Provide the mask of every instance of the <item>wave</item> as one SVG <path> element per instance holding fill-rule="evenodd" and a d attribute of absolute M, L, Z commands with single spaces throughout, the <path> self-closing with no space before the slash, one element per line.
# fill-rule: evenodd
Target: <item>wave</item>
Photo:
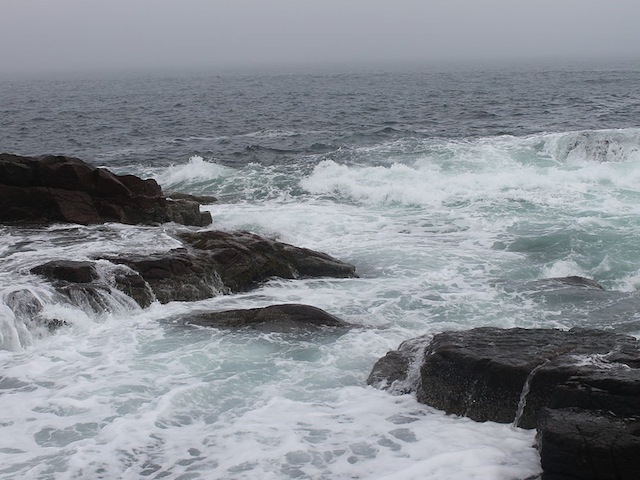
<path fill-rule="evenodd" d="M 560 205 L 564 203 L 580 205 L 585 208 L 598 197 L 601 202 L 612 198 L 620 191 L 633 190 L 640 179 L 640 129 L 626 129 L 545 134 L 523 137 L 504 136 L 467 140 L 427 140 L 417 143 L 412 139 L 384 143 L 371 147 L 356 149 L 342 159 L 333 156 L 318 163 L 312 173 L 301 180 L 301 186 L 310 193 L 317 195 L 332 195 L 344 201 L 369 204 L 412 205 L 446 208 L 480 202 L 495 206 L 503 204 L 512 210 L 515 201 L 530 207 Z"/>
<path fill-rule="evenodd" d="M 640 128 L 630 129 L 602 130 L 591 130 L 543 135 L 544 151 L 559 161 L 568 162 L 592 161 L 601 162 L 622 162 L 632 160 L 640 160 Z"/>
<path fill-rule="evenodd" d="M 161 172 L 158 172 L 155 177 L 159 184 L 165 189 L 179 189 L 195 183 L 212 180 L 222 176 L 227 175 L 234 170 L 216 163 L 207 161 L 202 157 L 197 155 L 190 157 L 188 163 L 181 165 L 172 165 Z"/>

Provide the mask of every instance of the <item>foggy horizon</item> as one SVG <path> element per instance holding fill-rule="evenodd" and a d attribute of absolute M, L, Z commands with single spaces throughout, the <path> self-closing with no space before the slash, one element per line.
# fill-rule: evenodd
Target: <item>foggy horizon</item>
<path fill-rule="evenodd" d="M 0 6 L 0 62 L 3 76 L 33 76 L 69 73 L 216 71 L 257 69 L 388 68 L 434 65 L 477 65 L 500 63 L 636 61 L 640 59 L 640 35 L 635 24 L 640 12 L 640 4 L 627 0 L 616 0 L 606 3 L 589 0 L 542 1 L 521 3 L 496 0 L 477 2 L 400 0 L 392 4 L 378 0 L 329 0 L 318 2 L 240 0 L 236 2 L 195 0 L 179 4 L 168 0 L 113 1 L 109 2 L 70 0 L 4 0 Z"/>

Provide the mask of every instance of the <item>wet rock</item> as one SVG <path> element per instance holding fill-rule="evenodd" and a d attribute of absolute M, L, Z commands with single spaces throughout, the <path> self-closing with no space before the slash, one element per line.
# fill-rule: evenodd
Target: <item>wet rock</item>
<path fill-rule="evenodd" d="M 213 196 L 203 195 L 195 195 L 179 192 L 167 192 L 167 198 L 173 200 L 184 200 L 196 202 L 200 204 L 210 204 L 218 202 L 217 198 Z"/>
<path fill-rule="evenodd" d="M 212 259 L 219 267 L 218 273 L 224 285 L 234 291 L 243 291 L 270 277 L 291 278 L 308 277 L 306 278 L 325 277 L 346 278 L 355 277 L 355 267 L 323 253 L 283 243 L 246 232 L 203 231 L 205 232 L 187 232 L 179 235 L 179 238 L 192 248 L 194 252 Z"/>
<path fill-rule="evenodd" d="M 340 278 L 355 276 L 355 267 L 325 254 L 266 239 L 246 232 L 224 232 L 206 231 L 180 234 L 186 246 L 163 253 L 144 255 L 124 255 L 103 258 L 111 263 L 110 274 L 98 274 L 95 261 L 82 261 L 56 260 L 33 268 L 30 272 L 43 276 L 53 282 L 57 290 L 74 301 L 83 298 L 91 305 L 100 303 L 106 289 L 114 288 L 123 292 L 136 301 L 143 308 L 150 305 L 156 299 L 162 303 L 173 301 L 197 301 L 221 294 L 247 290 L 272 277 L 288 278 L 331 276 Z"/>
<path fill-rule="evenodd" d="M 446 332 L 436 335 L 430 343 L 426 344 L 420 368 L 420 383 L 415 387 L 418 401 L 453 414 L 463 415 L 478 421 L 494 421 L 508 424 L 515 420 L 525 382 L 529 390 L 518 423 L 522 428 L 534 428 L 540 408 L 549 404 L 555 389 L 577 375 L 587 375 L 600 368 L 597 363 L 584 363 L 582 359 L 594 357 L 609 368 L 619 365 L 621 360 L 629 362 L 640 360 L 640 351 L 637 341 L 632 337 L 597 330 L 577 329 L 566 331 L 550 329 L 519 329 L 476 328 L 468 331 L 456 332 Z"/>
<path fill-rule="evenodd" d="M 417 385 L 414 378 L 410 378 L 410 370 L 417 362 L 421 362 L 424 350 L 432 338 L 430 334 L 405 341 L 399 346 L 398 350 L 390 351 L 376 362 L 367 380 L 367 384 L 394 394 L 402 394 L 415 392 Z"/>
<path fill-rule="evenodd" d="M 114 274 L 114 284 L 115 288 L 124 293 L 135 301 L 141 308 L 145 308 L 151 305 L 156 298 L 147 282 L 143 279 L 141 275 L 136 272 L 129 271 Z"/>
<path fill-rule="evenodd" d="M 392 390 L 394 382 L 412 382 L 405 391 L 415 390 L 418 401 L 450 413 L 466 416 L 475 420 L 514 423 L 523 428 L 538 428 L 538 442 L 544 470 L 543 479 L 618 479 L 635 478 L 628 473 L 637 472 L 640 431 L 640 344 L 634 337 L 597 330 L 577 329 L 566 331 L 550 329 L 517 329 L 478 328 L 467 331 L 440 333 L 430 341 L 426 336 L 404 343 L 396 354 L 388 354 L 375 365 L 368 383 Z M 417 365 L 419 375 L 411 376 L 411 365 Z"/>
<path fill-rule="evenodd" d="M 61 281 L 77 283 L 89 283 L 99 278 L 94 262 L 84 261 L 56 260 L 35 267 L 31 269 L 31 273 L 41 275 L 50 280 L 55 281 Z"/>
<path fill-rule="evenodd" d="M 167 199 L 166 202 L 168 220 L 184 225 L 199 226 L 206 226 L 212 223 L 212 218 L 210 212 L 200 212 L 200 203 L 190 200 L 181 199 L 179 200 Z"/>
<path fill-rule="evenodd" d="M 205 299 L 222 293 L 241 292 L 255 287 L 261 282 L 273 277 L 290 279 L 304 277 L 355 277 L 355 267 L 325 254 L 270 240 L 245 232 L 202 231 L 181 233 L 179 237 L 185 244 L 185 248 L 180 248 L 161 254 L 110 257 L 106 259 L 114 263 L 126 265 L 138 273 L 150 286 L 158 300 L 162 303 L 173 301 L 193 301 Z"/>
<path fill-rule="evenodd" d="M 111 284 L 99 275 L 95 261 L 88 261 L 55 260 L 32 268 L 31 273 L 40 275 L 51 281 L 56 290 L 76 305 L 87 304 L 97 311 L 102 311 L 109 308 L 104 298 L 110 294 L 111 287 L 121 291 L 133 299 L 143 308 L 149 306 L 154 300 L 153 294 L 143 278 L 137 273 L 125 267 L 118 267 L 122 270 L 116 273 Z"/>
<path fill-rule="evenodd" d="M 640 471 L 640 419 L 636 417 L 619 417 L 606 411 L 585 410 L 572 408 L 562 409 L 546 409 L 542 409 L 538 426 L 537 441 L 540 452 L 543 471 L 542 480 L 625 480 L 637 478 Z"/>
<path fill-rule="evenodd" d="M 335 327 L 344 328 L 349 328 L 350 324 L 318 308 L 312 306 L 299 304 L 283 304 L 259 308 L 201 313 L 189 316 L 184 321 L 188 324 L 210 327 L 222 328 L 245 327 L 256 327 L 263 326 L 271 330 L 289 330 L 299 328 Z"/>
<path fill-rule="evenodd" d="M 158 183 L 151 179 L 144 180 L 132 175 L 116 175 L 103 168 L 97 168 L 77 158 L 61 156 L 24 157 L 8 154 L 0 154 L 0 221 L 41 223 L 62 222 L 76 223 L 85 225 L 106 222 L 118 222 L 130 224 L 151 224 L 171 221 L 198 226 L 207 225 L 211 221 L 209 213 L 200 214 L 198 204 L 195 200 L 166 200 Z"/>

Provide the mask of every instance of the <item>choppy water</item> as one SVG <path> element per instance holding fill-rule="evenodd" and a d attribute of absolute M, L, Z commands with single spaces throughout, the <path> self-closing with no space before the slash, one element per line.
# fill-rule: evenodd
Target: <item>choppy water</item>
<path fill-rule="evenodd" d="M 405 339 L 423 334 L 483 325 L 567 328 L 581 324 L 640 336 L 640 220 L 640 70 L 627 65 L 620 68 L 341 73 L 211 75 L 10 82 L 0 84 L 0 150 L 22 154 L 65 153 L 117 171 L 155 177 L 166 189 L 219 196 L 221 202 L 208 206 L 216 229 L 243 229 L 328 253 L 356 265 L 360 279 L 272 281 L 253 292 L 192 303 L 175 302 L 142 310 L 124 295 L 106 295 L 102 307 L 67 303 L 28 269 L 53 258 L 84 259 L 103 253 L 163 251 L 177 246 L 171 234 L 183 226 L 136 227 L 113 224 L 89 227 L 56 225 L 46 229 L 0 228 L 0 413 L 0 478 L 338 479 L 523 479 L 540 471 L 532 431 L 450 417 L 415 402 L 411 396 L 394 397 L 364 385 L 374 361 Z M 283 302 L 308 303 L 361 326 L 345 334 L 273 333 L 192 328 L 176 325 L 171 319 L 188 311 L 252 307 Z M 41 315 L 72 323 L 52 335 L 30 324 L 28 308 L 18 301 L 27 289 L 44 305 Z M 591 277 L 608 289 L 604 292 L 557 288 L 536 281 L 567 274 Z M 102 261 L 101 272 L 109 276 L 110 264 Z"/>

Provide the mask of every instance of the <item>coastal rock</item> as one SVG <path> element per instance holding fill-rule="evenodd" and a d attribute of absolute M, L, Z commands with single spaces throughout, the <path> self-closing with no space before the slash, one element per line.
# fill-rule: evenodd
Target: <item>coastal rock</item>
<path fill-rule="evenodd" d="M 300 304 L 281 304 L 261 308 L 245 309 L 200 313 L 189 316 L 183 321 L 187 324 L 210 327 L 223 328 L 251 327 L 253 328 L 264 327 L 270 330 L 286 331 L 299 328 L 309 328 L 328 327 L 349 328 L 349 324 L 323 310 L 312 306 Z"/>
<path fill-rule="evenodd" d="M 92 166 L 80 159 L 62 156 L 23 157 L 9 154 L 0 154 L 0 221 L 42 223 L 61 222 L 76 223 L 84 225 L 107 222 L 117 222 L 129 224 L 149 224 L 173 221 L 190 225 L 202 226 L 211 223 L 210 214 L 200 212 L 198 203 L 192 199 L 186 200 L 181 199 L 169 200 L 165 198 L 159 185 L 152 179 L 144 180 L 132 175 L 116 175 L 105 169 Z"/>
<path fill-rule="evenodd" d="M 202 231 L 181 233 L 178 238 L 184 242 L 185 246 L 162 254 L 110 257 L 106 259 L 112 262 L 126 265 L 138 273 L 149 284 L 159 302 L 201 300 L 222 293 L 247 291 L 271 277 L 290 279 L 304 277 L 335 277 L 342 278 L 355 276 L 355 267 L 325 254 L 271 240 L 245 232 Z"/>
<path fill-rule="evenodd" d="M 627 472 L 637 471 L 640 434 L 640 344 L 634 337 L 602 331 L 576 328 L 568 331 L 549 329 L 521 329 L 476 328 L 468 331 L 440 333 L 432 338 L 422 337 L 403 343 L 396 353 L 389 353 L 377 362 L 368 380 L 369 384 L 399 393 L 415 390 L 418 401 L 447 412 L 480 421 L 511 423 L 523 428 L 538 428 L 538 441 L 544 472 L 543 479 L 627 479 Z"/>
<path fill-rule="evenodd" d="M 541 413 L 538 425 L 537 442 L 543 470 L 542 480 L 625 480 L 637 478 L 640 471 L 640 419 L 637 415 L 633 417 L 619 417 L 606 411 L 586 410 L 572 408 L 562 409 L 552 409 L 544 408 Z"/>
<path fill-rule="evenodd" d="M 43 276 L 52 282 L 58 291 L 74 301 L 87 296 L 89 303 L 99 306 L 106 292 L 112 288 L 119 290 L 133 299 L 143 308 L 150 305 L 156 299 L 163 304 L 172 301 L 195 301 L 226 293 L 245 291 L 272 277 L 291 279 L 303 277 L 355 277 L 355 267 L 325 254 L 266 239 L 246 232 L 226 232 L 204 231 L 179 234 L 186 246 L 166 252 L 144 255 L 123 255 L 105 258 L 109 273 L 98 274 L 96 262 L 84 261 L 55 260 L 33 268 L 30 272 Z"/>
<path fill-rule="evenodd" d="M 233 291 L 243 291 L 252 286 L 271 277 L 290 278 L 304 278 L 325 277 L 346 278 L 355 277 L 355 267 L 323 253 L 272 240 L 247 232 L 202 231 L 204 232 L 186 232 L 179 235 L 181 240 L 191 247 L 194 253 L 211 259 L 219 266 L 218 273 L 224 285 Z"/>
<path fill-rule="evenodd" d="M 41 275 L 50 280 L 55 281 L 61 281 L 77 283 L 90 283 L 98 278 L 96 267 L 94 262 L 82 261 L 56 260 L 35 267 L 31 269 L 31 273 Z"/>
<path fill-rule="evenodd" d="M 186 249 L 180 248 L 165 253 L 142 255 L 111 257 L 106 259 L 112 262 L 125 265 L 137 273 L 150 287 L 158 301 L 162 303 L 167 303 L 171 301 L 195 301 L 209 298 L 223 292 L 224 287 L 217 277 L 217 265 L 205 256 L 195 256 Z"/>
<path fill-rule="evenodd" d="M 108 303 L 105 299 L 110 295 L 111 287 L 121 291 L 134 300 L 143 308 L 149 306 L 154 300 L 153 294 L 144 279 L 137 273 L 123 266 L 117 267 L 118 271 L 114 272 L 112 281 L 108 282 L 98 273 L 96 262 L 88 261 L 55 260 L 35 267 L 29 271 L 34 274 L 40 275 L 51 281 L 56 290 L 75 304 L 81 304 L 85 303 L 97 311 L 104 311 L 109 309 Z"/>
<path fill-rule="evenodd" d="M 609 371 L 615 368 L 631 368 L 640 358 L 638 342 L 632 337 L 597 330 L 577 329 L 566 331 L 551 329 L 501 329 L 487 327 L 458 332 L 445 332 L 434 336 L 430 342 L 424 337 L 419 379 L 415 388 L 418 401 L 453 414 L 466 416 L 477 421 L 514 422 L 518 413 L 518 427 L 535 428 L 539 409 L 549 404 L 557 387 L 577 376 L 591 375 L 600 368 Z M 373 374 L 385 365 L 382 359 L 374 368 Z M 519 405 L 526 385 L 526 403 Z M 400 378 L 403 374 L 397 371 L 393 377 Z M 634 370 L 634 375 L 640 374 L 640 370 Z M 405 349 L 403 355 L 411 354 Z M 414 343 L 413 352 L 418 351 Z"/>

